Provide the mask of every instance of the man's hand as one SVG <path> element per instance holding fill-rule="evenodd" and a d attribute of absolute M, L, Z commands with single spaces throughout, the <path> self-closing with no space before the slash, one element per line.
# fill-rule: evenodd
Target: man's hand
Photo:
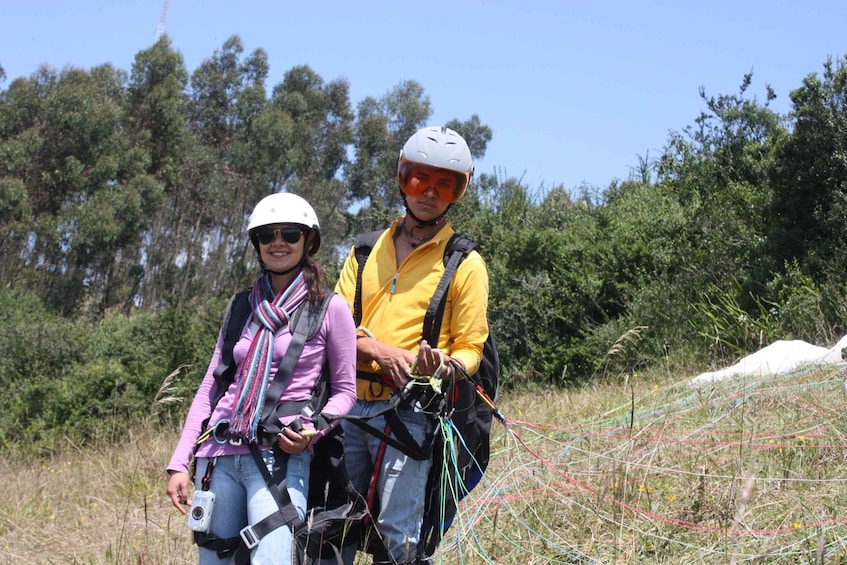
<path fill-rule="evenodd" d="M 415 356 L 409 351 L 383 343 L 369 337 L 360 336 L 357 341 L 357 351 L 360 361 L 375 361 L 380 367 L 383 374 L 388 375 L 392 378 L 396 387 L 402 389 L 408 383 L 412 364 L 415 360 Z"/>
<path fill-rule="evenodd" d="M 416 358 L 415 368 L 418 375 L 431 376 L 435 375 L 436 371 L 441 367 L 445 359 L 443 353 L 438 350 L 431 347 L 426 340 L 421 341 L 418 354 Z"/>

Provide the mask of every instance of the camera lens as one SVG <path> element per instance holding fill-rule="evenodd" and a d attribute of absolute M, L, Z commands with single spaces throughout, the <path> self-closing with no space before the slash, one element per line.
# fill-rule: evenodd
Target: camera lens
<path fill-rule="evenodd" d="M 194 507 L 191 514 L 193 519 L 198 520 L 202 519 L 202 518 L 204 514 L 204 509 L 201 507 Z"/>

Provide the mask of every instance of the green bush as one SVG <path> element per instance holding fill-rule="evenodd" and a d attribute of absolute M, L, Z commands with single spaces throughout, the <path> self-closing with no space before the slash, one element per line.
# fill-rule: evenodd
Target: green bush
<path fill-rule="evenodd" d="M 137 313 L 128 317 L 117 316 L 95 323 L 80 320 L 71 321 L 40 307 L 37 299 L 24 292 L 3 290 L 0 294 L 0 376 L 7 392 L 0 416 L 0 447 L 16 445 L 28 450 L 54 451 L 68 442 L 79 444 L 94 438 L 118 438 L 140 420 L 155 414 L 164 419 L 182 418 L 211 357 L 224 305 L 221 299 L 212 300 L 206 305 L 171 305 L 157 313 Z M 169 375 L 177 376 L 168 380 L 167 391 L 162 387 Z"/>
<path fill-rule="evenodd" d="M 60 317 L 47 311 L 36 296 L 20 291 L 3 288 L 0 291 L 0 383 L 6 391 L 12 389 L 17 383 L 37 376 L 54 378 L 61 376 L 68 367 L 81 359 L 83 339 L 80 335 L 80 323 Z"/>

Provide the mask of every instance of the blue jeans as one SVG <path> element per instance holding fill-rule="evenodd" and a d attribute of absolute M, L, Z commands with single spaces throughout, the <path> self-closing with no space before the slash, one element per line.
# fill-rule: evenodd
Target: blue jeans
<path fill-rule="evenodd" d="M 216 495 L 208 533 L 223 539 L 239 536 L 240 530 L 250 524 L 255 524 L 279 509 L 256 462 L 250 454 L 198 459 L 195 483 L 195 488 L 199 489 L 208 464 L 214 461 L 209 490 Z M 289 527 L 283 526 L 269 533 L 251 551 L 251 565 L 269 564 L 288 565 L 292 564 L 292 533 Z M 287 491 L 301 518 L 305 516 L 311 456 L 305 451 L 288 457 L 286 480 Z M 230 557 L 221 560 L 214 550 L 199 547 L 199 565 L 216 565 L 230 563 Z M 263 451 L 262 456 L 268 471 L 272 473 L 274 457 L 272 451 Z"/>
<path fill-rule="evenodd" d="M 423 519 L 425 489 L 432 458 L 422 461 L 416 461 L 391 446 L 386 446 L 379 471 L 376 490 L 380 505 L 376 526 L 391 556 L 374 556 L 375 560 L 381 559 L 401 563 L 413 561 L 417 554 L 417 546 Z M 366 496 L 382 440 L 346 421 L 342 421 L 345 435 L 345 461 L 350 480 L 359 492 Z M 432 423 L 428 416 L 417 411 L 401 409 L 399 413 L 401 419 L 419 445 L 431 433 Z M 387 401 L 357 401 L 350 414 L 354 416 L 368 416 L 385 409 Z M 355 547 L 346 549 L 343 555 L 344 563 L 352 564 L 355 557 Z M 367 422 L 374 427 L 384 430 L 385 420 L 382 415 Z"/>

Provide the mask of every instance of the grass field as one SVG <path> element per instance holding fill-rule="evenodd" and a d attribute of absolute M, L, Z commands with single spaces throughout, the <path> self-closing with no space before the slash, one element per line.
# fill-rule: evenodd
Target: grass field
<path fill-rule="evenodd" d="M 494 424 L 491 465 L 482 484 L 467 498 L 436 559 L 443 563 L 545 564 L 559 563 L 847 563 L 847 400 L 844 369 L 834 367 L 773 377 L 739 377 L 695 390 L 685 377 L 633 375 L 576 389 L 502 394 L 499 405 L 509 425 Z M 61 454 L 39 460 L 5 452 L 0 463 L 4 494 L 0 499 L 0 563 L 159 564 L 196 563 L 196 553 L 183 517 L 174 511 L 164 494 L 164 468 L 178 435 L 177 429 L 159 429 L 145 422 L 121 442 L 87 446 L 67 445 Z"/>

